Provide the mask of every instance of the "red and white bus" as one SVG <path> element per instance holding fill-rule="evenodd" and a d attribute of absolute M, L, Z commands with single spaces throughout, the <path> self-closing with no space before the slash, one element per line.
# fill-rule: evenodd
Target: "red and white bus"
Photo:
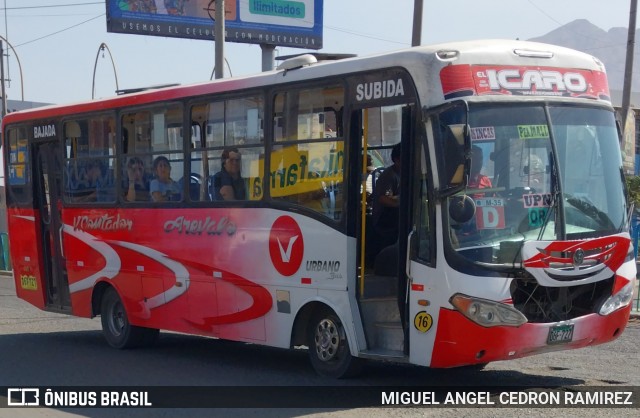
<path fill-rule="evenodd" d="M 440 368 L 464 366 L 481 367 L 490 362 L 603 343 L 617 338 L 627 326 L 636 271 L 629 231 L 629 220 L 618 135 L 604 68 L 593 56 L 554 46 L 516 41 L 479 41 L 419 47 L 391 53 L 326 62 L 307 55 L 285 60 L 277 70 L 253 76 L 131 92 L 111 98 L 13 113 L 3 119 L 3 135 L 10 244 L 17 295 L 40 309 L 84 317 L 101 316 L 105 340 L 117 349 L 153 343 L 160 329 L 285 348 L 307 346 L 313 366 L 320 374 L 339 377 L 354 373 L 365 359 L 382 359 Z M 367 206 L 367 156 L 389 167 L 391 148 L 401 143 L 398 171 L 400 178 L 395 244 L 383 247 Z M 221 199 L 221 187 L 232 187 L 236 200 Z M 373 182 L 373 206 L 381 194 Z"/>

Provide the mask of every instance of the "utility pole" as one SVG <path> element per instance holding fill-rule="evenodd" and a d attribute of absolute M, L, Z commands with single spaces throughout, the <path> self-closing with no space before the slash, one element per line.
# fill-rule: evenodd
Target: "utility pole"
<path fill-rule="evenodd" d="M 215 43 L 215 78 L 217 79 L 224 78 L 224 54 L 225 32 L 225 4 L 224 0 L 216 0 L 215 5 L 215 25 L 214 29 Z"/>
<path fill-rule="evenodd" d="M 414 0 L 414 8 L 413 25 L 412 42 L 412 46 L 419 46 L 421 43 L 422 19 L 423 9 L 423 0 Z"/>
<path fill-rule="evenodd" d="M 635 44 L 636 20 L 637 10 L 637 0 L 630 0 L 630 12 L 627 44 L 625 68 L 622 104 L 622 109 L 623 115 L 626 115 L 630 107 L 630 98 L 632 86 L 632 76 L 634 56 Z"/>
<path fill-rule="evenodd" d="M 635 175 L 636 122 L 635 112 L 631 108 L 630 100 L 632 85 L 632 77 L 635 43 L 636 22 L 637 8 L 637 0 L 630 0 L 630 12 L 628 33 L 623 93 L 620 119 L 622 123 L 622 128 L 621 149 L 623 157 L 623 169 L 625 174 L 630 175 Z"/>

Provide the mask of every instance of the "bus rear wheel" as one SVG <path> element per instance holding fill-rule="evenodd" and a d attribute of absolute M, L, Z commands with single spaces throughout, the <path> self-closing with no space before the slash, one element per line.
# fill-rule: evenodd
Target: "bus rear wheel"
<path fill-rule="evenodd" d="M 158 329 L 147 328 L 134 326 L 130 324 L 125 308 L 118 294 L 114 288 L 109 288 L 104 293 L 101 304 L 101 319 L 103 334 L 108 344 L 113 347 L 120 349 L 144 346 L 153 344 L 157 338 L 159 333 Z"/>
<path fill-rule="evenodd" d="M 339 378 L 351 377 L 359 373 L 362 369 L 362 359 L 351 356 L 349 345 L 343 325 L 335 313 L 331 310 L 325 308 L 316 313 L 312 318 L 309 324 L 308 333 L 308 341 L 310 360 L 312 365 L 318 374 L 326 377 Z"/>

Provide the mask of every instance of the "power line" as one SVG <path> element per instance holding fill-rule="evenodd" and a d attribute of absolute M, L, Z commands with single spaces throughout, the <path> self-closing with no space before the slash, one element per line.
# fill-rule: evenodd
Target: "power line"
<path fill-rule="evenodd" d="M 409 46 L 411 42 L 403 42 L 376 37 L 374 36 L 345 29 L 328 25 L 324 25 L 324 28 L 329 29 L 336 31 L 345 33 L 356 36 L 387 42 L 394 43 L 402 45 Z"/>
<path fill-rule="evenodd" d="M 95 14 L 93 13 L 65 13 L 63 14 L 40 14 L 18 15 L 9 15 L 8 17 L 11 19 L 29 18 L 40 17 L 61 17 L 84 16 L 90 16 Z"/>
<path fill-rule="evenodd" d="M 107 13 L 103 13 L 99 15 L 79 23 L 46 35 L 40 37 L 20 44 L 16 45 L 16 48 L 22 46 L 29 44 L 48 37 L 55 35 L 68 30 L 89 22 L 102 17 Z"/>
<path fill-rule="evenodd" d="M 555 19 L 555 18 L 546 12 L 545 11 L 530 0 L 527 1 L 541 13 L 543 14 L 551 20 L 558 24 L 558 25 L 563 26 L 564 24 Z"/>
<path fill-rule="evenodd" d="M 371 35 L 337 27 L 328 25 L 324 25 L 324 28 L 335 31 L 349 34 L 354 36 L 386 42 L 407 46 L 411 44 L 410 43 L 376 37 Z M 16 45 L 16 47 L 22 46 L 62 32 L 93 20 L 105 15 L 104 13 L 100 15 L 64 29 L 39 38 Z M 58 5 L 42 6 L 43 7 L 61 7 L 82 5 L 105 4 L 102 2 L 93 2 L 91 3 L 78 3 Z M 27 7 L 22 7 L 6 8 L 7 10 L 12 9 L 31 9 L 39 7 L 37 6 L 31 6 Z M 26 17 L 28 16 L 11 16 L 14 17 Z M 54 15 L 40 15 L 43 16 L 56 16 Z M 36 17 L 31 15 L 29 17 Z"/>
<path fill-rule="evenodd" d="M 65 7 L 78 6 L 82 6 L 91 5 L 104 4 L 104 1 L 100 2 L 78 3 L 61 4 L 55 5 L 26 6 L 18 7 L 4 7 L 1 9 L 6 10 L 16 10 L 25 9 L 48 8 Z"/>

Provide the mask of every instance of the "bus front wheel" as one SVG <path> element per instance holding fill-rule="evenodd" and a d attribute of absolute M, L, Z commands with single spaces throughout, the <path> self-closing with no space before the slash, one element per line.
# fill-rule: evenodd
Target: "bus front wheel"
<path fill-rule="evenodd" d="M 119 349 L 143 346 L 152 344 L 157 338 L 159 330 L 155 329 L 134 326 L 130 324 L 125 308 L 118 294 L 114 288 L 109 288 L 104 293 L 101 304 L 101 319 L 103 334 L 108 344 L 113 347 Z"/>
<path fill-rule="evenodd" d="M 312 318 L 309 324 L 308 333 L 308 341 L 310 360 L 317 373 L 323 376 L 335 378 L 342 378 L 354 376 L 360 372 L 362 368 L 362 359 L 351 356 L 349 345 L 343 325 L 335 313 L 329 309 L 325 308 L 317 312 Z"/>

